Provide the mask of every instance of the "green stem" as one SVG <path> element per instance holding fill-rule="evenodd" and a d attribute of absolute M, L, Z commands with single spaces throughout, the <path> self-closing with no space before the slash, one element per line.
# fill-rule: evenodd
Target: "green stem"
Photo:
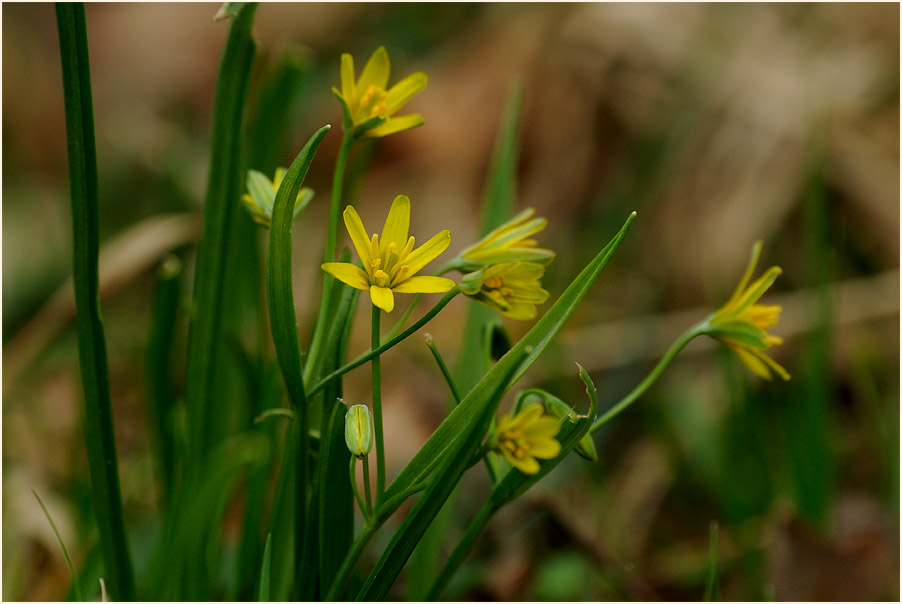
<path fill-rule="evenodd" d="M 73 266 L 79 358 L 85 406 L 84 432 L 90 470 L 92 500 L 100 537 L 100 547 L 110 594 L 114 600 L 133 600 L 135 596 L 131 559 L 125 532 L 120 493 L 109 386 L 106 348 L 99 305 L 98 266 L 98 192 L 93 109 L 84 3 L 57 3 L 56 14 L 60 44 L 72 204 L 74 256 Z"/>
<path fill-rule="evenodd" d="M 484 529 L 497 509 L 490 501 L 486 501 L 469 525 L 466 532 L 446 563 L 425 597 L 425 601 L 437 601 L 450 579 L 470 552 L 478 537 Z"/>
<path fill-rule="evenodd" d="M 453 397 L 455 405 L 460 403 L 461 398 L 448 369 L 430 334 L 425 335 L 427 345 L 438 365 L 444 377 Z"/>
<path fill-rule="evenodd" d="M 372 357 L 372 393 L 376 454 L 377 473 L 376 482 L 377 493 L 376 497 L 377 501 L 381 501 L 383 497 L 385 488 L 385 459 L 383 431 L 381 391 L 381 358 L 379 354 Z M 371 350 L 379 349 L 380 335 L 380 327 L 381 309 L 374 304 L 372 310 Z"/>
<path fill-rule="evenodd" d="M 330 262 L 336 259 L 336 250 L 339 218 L 341 213 L 343 184 L 349 154 L 355 139 L 346 132 L 343 137 L 337 158 L 333 178 L 326 246 L 324 261 Z M 316 322 L 308 350 L 308 357 L 304 369 L 304 383 L 311 382 L 318 369 L 324 348 L 328 320 L 331 310 L 331 300 L 333 277 L 324 273 L 322 287 L 321 300 Z"/>
<path fill-rule="evenodd" d="M 390 339 L 396 336 L 402 329 L 423 297 L 424 294 L 418 292 L 412 299 L 401 315 L 398 320 L 390 330 L 386 336 L 386 339 Z"/>
<path fill-rule="evenodd" d="M 394 346 L 416 332 L 438 314 L 460 291 L 456 287 L 451 290 L 431 309 L 418 321 L 402 333 L 387 340 L 374 349 L 367 351 L 345 365 L 327 375 L 310 389 L 307 394 L 310 399 L 330 382 L 360 366 Z"/>
<path fill-rule="evenodd" d="M 372 516 L 355 539 L 350 549 L 346 555 L 338 572 L 326 596 L 325 601 L 338 601 L 343 594 L 355 565 L 364 548 L 375 533 L 406 499 L 416 493 L 425 489 L 426 484 L 422 482 L 413 485 L 407 489 L 398 493 L 377 506 Z"/>
<path fill-rule="evenodd" d="M 371 488 L 368 456 L 364 456 L 362 467 L 366 505 L 365 513 L 368 520 L 373 518 L 373 510 L 371 494 Z"/>
<path fill-rule="evenodd" d="M 365 504 L 360 492 L 356 479 L 356 463 L 358 459 L 355 455 L 352 455 L 350 461 L 350 479 L 352 490 L 362 513 L 365 519 L 369 522 L 370 516 L 368 512 L 369 506 Z"/>
<path fill-rule="evenodd" d="M 704 332 L 704 327 L 708 325 L 706 320 L 691 327 L 682 334 L 674 343 L 645 379 L 632 391 L 593 423 L 589 432 L 593 433 L 612 420 L 620 413 L 632 404 L 637 399 L 654 383 L 664 370 L 682 349 L 693 339 Z"/>

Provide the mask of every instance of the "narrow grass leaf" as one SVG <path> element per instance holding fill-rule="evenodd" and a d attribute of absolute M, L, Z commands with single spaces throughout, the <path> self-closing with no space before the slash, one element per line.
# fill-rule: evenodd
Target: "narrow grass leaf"
<path fill-rule="evenodd" d="M 720 601 L 720 589 L 718 577 L 719 537 L 718 523 L 712 521 L 710 527 L 710 535 L 709 556 L 708 573 L 704 601 Z"/>
<path fill-rule="evenodd" d="M 272 533 L 268 533 L 265 544 L 261 566 L 259 588 L 257 601 L 262 602 L 270 602 L 270 586 L 271 570 L 270 572 L 271 557 Z"/>
<path fill-rule="evenodd" d="M 79 357 L 85 402 L 84 430 L 91 478 L 93 509 L 98 526 L 105 571 L 112 597 L 118 600 L 131 600 L 135 597 L 132 565 L 125 532 L 121 502 L 108 377 L 107 356 L 99 303 L 98 278 L 98 187 L 88 46 L 84 3 L 57 3 L 56 13 L 61 55 L 72 205 L 74 254 L 73 265 Z"/>
<path fill-rule="evenodd" d="M 501 375 L 512 375 L 508 388 L 523 375 L 574 311 L 609 261 L 627 233 L 635 217 L 633 212 L 618 233 L 573 281 L 555 303 L 533 327 L 480 381 L 442 423 L 387 490 L 386 500 L 414 484 L 421 481 L 431 472 L 462 433 L 478 419 L 490 399 L 487 395 L 492 391 Z"/>
<path fill-rule="evenodd" d="M 81 591 L 78 577 L 75 571 L 66 547 L 60 535 L 57 527 L 45 505 L 38 494 L 33 489 L 32 492 L 39 504 L 53 531 L 64 557 L 67 567 L 69 571 L 75 596 L 77 601 L 84 601 Z"/>
<path fill-rule="evenodd" d="M 484 437 L 498 403 L 505 392 L 518 363 L 510 363 L 506 374 L 499 375 L 482 408 L 477 420 L 464 428 L 460 438 L 450 447 L 423 493 L 406 517 L 386 548 L 358 594 L 356 599 L 364 601 L 380 600 L 384 598 L 416 546 L 469 465 L 472 452 L 476 450 Z M 521 358 L 529 353 L 528 349 L 519 351 Z"/>

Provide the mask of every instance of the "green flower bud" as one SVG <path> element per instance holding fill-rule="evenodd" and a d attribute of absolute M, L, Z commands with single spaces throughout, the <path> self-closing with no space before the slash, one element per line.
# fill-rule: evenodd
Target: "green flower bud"
<path fill-rule="evenodd" d="M 554 417 L 561 419 L 566 416 L 572 421 L 576 422 L 577 413 L 568 405 L 558 398 L 551 395 L 546 395 L 545 404 L 548 413 Z M 593 462 L 597 461 L 598 457 L 596 448 L 591 433 L 587 433 L 579 442 L 574 449 L 581 457 Z"/>
<path fill-rule="evenodd" d="M 345 438 L 347 446 L 352 455 L 361 458 L 369 453 L 373 444 L 373 439 L 372 418 L 369 410 L 365 405 L 355 404 L 347 411 L 345 421 Z"/>

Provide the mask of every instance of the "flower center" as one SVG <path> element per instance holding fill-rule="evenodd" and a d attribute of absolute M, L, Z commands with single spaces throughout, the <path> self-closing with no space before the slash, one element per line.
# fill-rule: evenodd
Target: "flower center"
<path fill-rule="evenodd" d="M 374 85 L 370 85 L 360 100 L 358 110 L 358 118 L 365 120 L 374 117 L 387 117 L 387 108 L 385 101 L 387 94 L 384 89 Z"/>
<path fill-rule="evenodd" d="M 381 287 L 385 287 L 388 281 L 389 277 L 388 273 L 380 269 L 375 271 L 374 276 L 375 285 Z"/>
<path fill-rule="evenodd" d="M 529 457 L 531 447 L 524 434 L 521 430 L 510 430 L 502 433 L 499 440 L 502 447 L 506 450 L 516 459 L 520 460 Z"/>

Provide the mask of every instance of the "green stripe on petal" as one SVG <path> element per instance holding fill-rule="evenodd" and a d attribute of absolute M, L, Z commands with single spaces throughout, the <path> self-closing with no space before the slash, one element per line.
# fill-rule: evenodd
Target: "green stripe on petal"
<path fill-rule="evenodd" d="M 387 91 L 387 95 L 385 101 L 388 116 L 391 116 L 396 112 L 414 96 L 425 88 L 428 82 L 428 77 L 422 70 L 411 74 L 403 79 Z"/>
<path fill-rule="evenodd" d="M 357 289 L 367 291 L 370 287 L 370 283 L 367 274 L 357 266 L 349 263 L 335 262 L 329 262 L 321 265 L 322 269 L 334 277 L 346 284 Z"/>
<path fill-rule="evenodd" d="M 443 293 L 449 291 L 456 285 L 454 281 L 448 278 L 432 276 L 415 276 L 405 280 L 399 284 L 392 287 L 392 290 L 397 293 Z"/>
<path fill-rule="evenodd" d="M 413 275 L 438 256 L 450 245 L 451 238 L 449 230 L 443 230 L 435 235 L 421 246 L 412 251 L 406 260 L 404 265 L 408 266 L 408 274 Z"/>
<path fill-rule="evenodd" d="M 424 120 L 420 114 L 410 114 L 391 118 L 387 122 L 381 126 L 366 131 L 364 136 L 376 138 L 385 136 L 417 127 L 423 125 Z"/>
<path fill-rule="evenodd" d="M 379 47 L 368 60 L 361 75 L 356 87 L 359 94 L 366 94 L 368 88 L 372 85 L 378 88 L 385 89 L 388 83 L 390 72 L 390 64 L 387 52 L 384 47 Z"/>

